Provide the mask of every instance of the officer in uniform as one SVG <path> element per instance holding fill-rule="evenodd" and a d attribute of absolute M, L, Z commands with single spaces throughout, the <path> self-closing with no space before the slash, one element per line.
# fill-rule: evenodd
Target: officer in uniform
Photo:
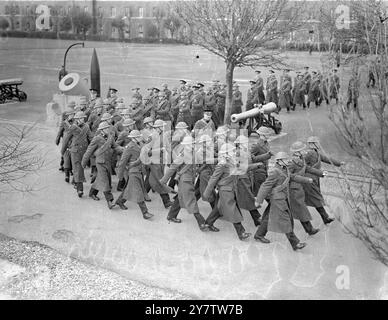
<path fill-rule="evenodd" d="M 190 100 L 189 100 L 186 92 L 182 92 L 180 96 L 180 100 L 178 104 L 179 112 L 177 118 L 177 122 L 185 122 L 190 128 L 192 124 L 192 122 L 190 110 Z"/>
<path fill-rule="evenodd" d="M 179 111 L 179 107 L 178 102 L 179 104 L 180 95 L 177 87 L 174 87 L 172 90 L 170 97 L 170 101 L 171 107 L 170 111 L 172 119 L 172 126 L 174 129 L 177 123 L 177 119 Z"/>
<path fill-rule="evenodd" d="M 291 209 L 290 210 L 289 187 L 290 181 L 295 181 L 301 183 L 312 183 L 312 179 L 304 177 L 290 174 L 287 165 L 289 158 L 287 154 L 283 152 L 279 152 L 275 157 L 276 164 L 272 170 L 270 170 L 268 177 L 260 187 L 256 200 L 256 205 L 260 208 L 264 199 L 270 197 L 270 209 L 265 211 L 261 220 L 261 224 L 258 228 L 254 237 L 257 240 L 263 243 L 269 243 L 270 241 L 264 237 L 268 231 L 280 233 L 284 233 L 289 241 L 293 249 L 296 250 L 304 248 L 307 244 L 301 243 L 293 231 L 294 224 Z"/>
<path fill-rule="evenodd" d="M 116 203 L 123 211 L 128 209 L 125 205 L 125 201 L 131 201 L 137 203 L 142 213 L 144 219 L 149 219 L 153 217 L 153 214 L 149 213 L 148 209 L 145 203 L 145 190 L 142 173 L 142 163 L 140 160 L 140 155 L 142 143 L 142 136 L 139 130 L 134 130 L 127 136 L 131 140 L 125 148 L 118 166 L 118 176 L 121 181 L 127 171 L 127 182 L 125 188 L 116 201 Z"/>
<path fill-rule="evenodd" d="M 306 109 L 305 96 L 306 88 L 306 84 L 303 79 L 303 75 L 299 73 L 296 78 L 294 83 L 293 100 L 293 110 L 295 110 L 296 105 L 300 105 L 303 106 L 303 109 Z"/>
<path fill-rule="evenodd" d="M 140 88 L 138 87 L 134 87 L 136 88 L 132 88 L 132 90 L 134 93 L 132 95 L 132 99 L 136 99 L 140 101 L 142 101 L 143 98 L 140 92 L 139 93 Z"/>
<path fill-rule="evenodd" d="M 288 114 L 290 111 L 291 105 L 292 103 L 291 98 L 291 94 L 292 86 L 290 78 L 286 71 L 281 80 L 279 96 L 279 102 L 278 109 L 279 111 L 283 108 L 287 109 Z"/>
<path fill-rule="evenodd" d="M 162 83 L 162 93 L 163 91 L 165 95 L 167 100 L 169 100 L 172 92 L 170 92 L 172 91 L 168 89 L 168 84 L 164 83 L 163 85 Z"/>
<path fill-rule="evenodd" d="M 195 135 L 195 137 L 199 137 L 203 134 L 208 134 L 206 135 L 212 136 L 216 129 L 213 120 L 212 121 L 213 110 L 212 108 L 206 107 L 203 114 L 203 118 L 197 121 L 194 126 L 193 130 Z"/>
<path fill-rule="evenodd" d="M 84 169 L 81 164 L 82 158 L 89 144 L 93 140 L 93 135 L 90 130 L 89 126 L 85 122 L 86 115 L 81 111 L 75 114 L 74 118 L 74 122 L 69 129 L 67 134 L 63 141 L 62 148 L 62 154 L 64 154 L 68 148 L 71 156 L 71 161 L 73 169 L 73 175 L 74 181 L 77 191 L 78 196 L 81 198 L 83 195 L 83 183 L 86 182 L 84 173 Z"/>
<path fill-rule="evenodd" d="M 203 118 L 205 102 L 205 100 L 203 96 L 199 90 L 199 86 L 194 85 L 193 88 L 194 90 L 193 95 L 191 101 L 191 109 L 192 125 L 194 126 L 197 122 Z"/>
<path fill-rule="evenodd" d="M 330 83 L 330 99 L 334 99 L 336 100 L 336 104 L 338 104 L 338 96 L 340 88 L 340 79 L 337 72 L 337 69 L 334 69 L 333 72 Z"/>
<path fill-rule="evenodd" d="M 87 163 L 92 155 L 94 154 L 96 158 L 97 175 L 96 179 L 92 185 L 88 196 L 97 201 L 100 200 L 97 195 L 99 191 L 103 192 L 108 205 L 108 208 L 111 209 L 115 206 L 113 202 L 114 198 L 111 192 L 112 186 L 111 176 L 112 170 L 112 163 L 111 165 L 113 150 L 115 150 L 119 153 L 122 153 L 123 149 L 116 144 L 114 140 L 114 136 L 108 123 L 104 122 L 99 125 L 98 131 L 89 145 L 82 159 L 82 167 L 85 168 Z"/>
<path fill-rule="evenodd" d="M 151 112 L 151 117 L 155 120 L 159 120 L 159 119 L 164 121 L 166 125 L 166 127 L 171 127 L 171 117 L 170 112 L 171 106 L 170 102 L 167 98 L 166 93 L 162 91 L 160 91 L 158 97 L 159 95 L 159 99 L 155 107 Z"/>
<path fill-rule="evenodd" d="M 216 106 L 218 123 L 216 124 L 217 128 L 225 123 L 224 122 L 225 111 L 226 101 L 226 86 L 222 86 L 220 89 L 216 84 L 213 88 L 213 92 L 216 98 Z"/>
<path fill-rule="evenodd" d="M 254 105 L 259 103 L 258 92 L 257 86 L 256 85 L 256 81 L 252 80 L 250 80 L 249 83 L 250 83 L 250 87 L 247 92 L 246 108 L 244 109 L 247 111 L 252 109 L 253 107 L 254 109 Z M 249 119 L 246 120 L 249 121 Z"/>
<path fill-rule="evenodd" d="M 316 71 L 311 72 L 313 73 L 310 84 L 308 94 L 307 106 L 309 109 L 311 101 L 312 102 L 314 102 L 317 108 L 320 104 L 320 80 L 319 76 Z"/>

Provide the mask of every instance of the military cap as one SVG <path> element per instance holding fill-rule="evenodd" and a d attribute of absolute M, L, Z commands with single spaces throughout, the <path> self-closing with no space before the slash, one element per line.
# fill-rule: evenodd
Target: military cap
<path fill-rule="evenodd" d="M 249 83 L 252 84 L 256 84 L 256 81 L 252 80 L 250 80 Z"/>
<path fill-rule="evenodd" d="M 139 87 L 135 87 L 130 90 L 135 91 L 140 90 L 140 88 Z"/>
<path fill-rule="evenodd" d="M 106 121 L 111 119 L 112 117 L 113 116 L 109 113 L 104 113 L 102 116 L 101 121 Z"/>
<path fill-rule="evenodd" d="M 205 112 L 212 112 L 213 113 L 214 112 L 212 108 L 208 106 L 205 106 L 204 110 L 202 111 Z"/>
<path fill-rule="evenodd" d="M 109 88 L 109 91 L 117 92 L 118 90 L 114 88 Z"/>
<path fill-rule="evenodd" d="M 155 90 L 158 92 L 160 91 L 160 89 L 155 87 L 152 89 Z"/>
<path fill-rule="evenodd" d="M 197 83 L 197 86 L 202 87 L 206 86 L 202 83 Z"/>
<path fill-rule="evenodd" d="M 192 85 L 192 88 L 197 89 L 199 89 L 201 87 L 197 85 Z"/>
<path fill-rule="evenodd" d="M 274 70 L 269 70 L 270 73 L 275 73 Z"/>
<path fill-rule="evenodd" d="M 184 80 L 180 80 L 178 81 L 182 84 L 186 84 L 188 82 Z"/>
<path fill-rule="evenodd" d="M 309 69 L 309 66 L 305 66 L 304 69 Z"/>
<path fill-rule="evenodd" d="M 315 136 L 311 136 L 307 139 L 307 143 L 319 143 L 319 138 Z"/>
<path fill-rule="evenodd" d="M 259 70 L 255 70 L 255 73 L 261 73 L 261 71 Z"/>
<path fill-rule="evenodd" d="M 96 90 L 98 89 L 92 88 L 90 88 L 89 91 L 99 92 Z"/>
<path fill-rule="evenodd" d="M 98 131 L 105 129 L 110 127 L 110 125 L 106 123 L 102 122 L 103 123 L 100 123 L 98 127 Z"/>
<path fill-rule="evenodd" d="M 124 120 L 122 125 L 125 127 L 127 127 L 135 124 L 136 122 L 132 119 L 126 119 Z"/>

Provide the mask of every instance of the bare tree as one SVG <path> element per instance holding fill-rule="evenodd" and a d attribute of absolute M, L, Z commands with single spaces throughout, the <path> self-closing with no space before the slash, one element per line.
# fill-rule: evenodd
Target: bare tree
<path fill-rule="evenodd" d="M 381 10 L 375 10 L 373 20 L 374 28 L 372 37 L 376 39 L 378 56 L 359 56 L 351 61 L 352 66 L 353 78 L 357 76 L 364 70 L 364 66 L 368 65 L 376 83 L 374 89 L 362 90 L 360 84 L 356 89 L 363 93 L 358 100 L 367 102 L 355 108 L 337 108 L 332 110 L 331 118 L 345 142 L 345 146 L 349 153 L 357 163 L 357 169 L 368 177 L 362 184 L 356 185 L 347 178 L 344 185 L 347 196 L 346 202 L 352 209 L 350 222 L 342 222 L 346 229 L 353 235 L 361 240 L 379 261 L 388 266 L 388 111 L 387 107 L 388 91 L 388 63 L 386 42 L 380 39 L 385 38 L 385 19 Z M 371 31 L 368 27 L 363 30 L 366 39 L 372 39 Z"/>
<path fill-rule="evenodd" d="M 193 42 L 222 58 L 226 64 L 226 75 L 227 93 L 225 115 L 225 122 L 230 124 L 230 115 L 232 103 L 232 87 L 234 68 L 239 67 L 251 67 L 262 66 L 275 68 L 285 64 L 279 51 L 274 50 L 268 51 L 264 49 L 265 45 L 274 40 L 280 39 L 301 26 L 303 18 L 303 2 L 293 2 L 291 6 L 287 0 L 219 0 L 183 1 L 179 0 L 173 3 L 176 13 L 193 32 Z"/>
<path fill-rule="evenodd" d="M 174 39 L 174 36 L 182 25 L 181 20 L 172 12 L 170 12 L 167 16 L 163 23 L 164 27 L 170 31 L 171 38 Z"/>
<path fill-rule="evenodd" d="M 0 192 L 18 191 L 25 192 L 33 191 L 33 187 L 26 182 L 25 179 L 32 174 L 37 173 L 44 165 L 44 156 L 34 143 L 28 140 L 29 137 L 34 126 L 24 127 L 21 129 L 15 126 L 8 126 L 4 128 L 6 134 L 2 134 L 2 138 L 0 141 Z"/>

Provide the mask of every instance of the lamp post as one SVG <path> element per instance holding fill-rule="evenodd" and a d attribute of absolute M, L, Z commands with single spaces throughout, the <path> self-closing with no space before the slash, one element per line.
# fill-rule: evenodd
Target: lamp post
<path fill-rule="evenodd" d="M 79 42 L 81 43 L 75 43 L 69 46 L 66 51 L 64 57 L 63 67 L 65 72 L 66 72 L 66 60 L 68 52 L 71 48 L 77 45 L 82 45 L 83 49 L 84 47 L 84 42 Z"/>

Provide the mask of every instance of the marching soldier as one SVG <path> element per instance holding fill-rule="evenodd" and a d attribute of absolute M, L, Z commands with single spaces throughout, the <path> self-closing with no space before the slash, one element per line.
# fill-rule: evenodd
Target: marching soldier
<path fill-rule="evenodd" d="M 303 75 L 303 80 L 305 84 L 306 89 L 305 94 L 306 95 L 308 95 L 310 88 L 312 76 L 309 71 L 309 67 L 308 66 L 304 67 L 304 69 L 305 71 Z"/>
<path fill-rule="evenodd" d="M 134 120 L 136 124 L 136 128 L 139 130 L 141 130 L 143 125 L 143 120 L 145 115 L 144 108 L 141 101 L 134 99 L 131 102 L 129 109 L 129 117 Z"/>
<path fill-rule="evenodd" d="M 92 110 L 94 107 L 96 103 L 99 99 L 98 97 L 98 93 L 97 89 L 91 88 L 89 90 L 90 96 L 88 106 L 89 110 Z"/>
<path fill-rule="evenodd" d="M 270 74 L 268 78 L 267 79 L 266 89 L 267 91 L 267 103 L 272 102 L 274 102 L 277 106 L 278 104 L 278 82 L 276 78 L 275 73 L 273 70 L 269 70 Z"/>
<path fill-rule="evenodd" d="M 328 105 L 330 104 L 329 97 L 329 81 L 328 77 L 320 73 L 319 74 L 320 83 L 319 87 L 320 91 L 320 95 L 319 104 L 321 104 L 324 99 L 325 101 L 327 106 Z"/>
<path fill-rule="evenodd" d="M 260 218 L 261 216 L 257 209 L 255 205 L 255 198 L 252 192 L 251 183 L 249 176 L 250 172 L 264 165 L 257 162 L 256 165 L 252 165 L 251 156 L 249 149 L 249 138 L 243 135 L 239 135 L 234 142 L 236 149 L 236 157 L 239 161 L 237 164 L 237 168 L 236 173 L 232 173 L 237 175 L 237 191 L 236 193 L 237 203 L 240 209 L 248 210 L 256 227 L 260 224 Z"/>
<path fill-rule="evenodd" d="M 178 219 L 177 217 L 181 208 L 185 208 L 189 214 L 193 214 L 201 231 L 208 231 L 208 228 L 205 224 L 205 220 L 199 210 L 195 193 L 195 188 L 194 184 L 195 176 L 196 166 L 193 160 L 193 147 L 194 141 L 191 136 L 186 136 L 181 143 L 181 151 L 168 170 L 165 175 L 161 178 L 160 182 L 164 184 L 169 180 L 174 173 L 176 173 L 176 179 L 178 182 L 178 195 L 176 196 L 167 216 L 168 222 L 181 223 L 181 219 Z"/>
<path fill-rule="evenodd" d="M 289 187 L 290 181 L 295 181 L 301 183 L 311 183 L 312 179 L 296 175 L 291 175 L 287 167 L 287 163 L 289 159 L 287 154 L 283 152 L 280 152 L 274 156 L 276 162 L 274 167 L 269 173 L 268 177 L 261 186 L 257 195 L 256 206 L 260 208 L 264 199 L 270 197 L 270 209 L 265 211 L 261 220 L 261 224 L 258 228 L 254 237 L 257 240 L 263 243 L 271 243 L 268 239 L 264 238 L 268 230 L 269 231 L 285 234 L 291 245 L 294 250 L 303 249 L 306 245 L 306 243 L 301 243 L 293 231 L 294 226 L 293 219 L 289 203 Z"/>
<path fill-rule="evenodd" d="M 145 195 L 146 193 L 143 180 L 142 169 L 142 162 L 140 161 L 140 157 L 142 136 L 139 130 L 132 130 L 128 137 L 131 140 L 123 152 L 118 168 L 118 176 L 121 181 L 125 175 L 124 173 L 127 172 L 127 180 L 125 188 L 116 201 L 116 203 L 123 211 L 128 209 L 125 205 L 125 201 L 131 201 L 137 203 L 142 213 L 144 219 L 149 219 L 153 217 L 153 214 L 149 213 L 148 209 L 145 203 Z"/>
<path fill-rule="evenodd" d="M 113 107 L 116 107 L 118 98 L 117 94 L 118 90 L 114 88 L 109 88 L 108 93 L 108 100 L 109 104 Z"/>
<path fill-rule="evenodd" d="M 295 181 L 290 181 L 290 208 L 294 219 L 300 220 L 301 223 L 305 231 L 310 235 L 316 234 L 320 230 L 314 228 L 311 223 L 312 218 L 310 213 L 305 203 L 305 193 L 302 184 Z M 306 165 L 302 152 L 306 149 L 306 145 L 298 140 L 297 142 L 293 143 L 290 149 L 292 153 L 292 157 L 288 165 L 289 170 L 291 174 L 296 174 L 301 176 L 305 176 L 307 172 L 308 174 L 320 177 L 324 176 L 323 171 L 316 169 L 310 167 Z"/>
<path fill-rule="evenodd" d="M 187 87 L 186 86 L 187 82 L 184 80 L 179 80 L 180 85 L 178 91 L 179 89 L 179 93 L 181 93 L 187 91 Z"/>
<path fill-rule="evenodd" d="M 352 105 L 354 110 L 356 111 L 360 119 L 362 119 L 358 108 L 359 88 L 359 80 L 358 73 L 356 70 L 353 75 L 351 77 L 349 81 L 348 88 L 348 98 L 346 106 L 349 111 L 350 104 L 351 105 Z"/>
<path fill-rule="evenodd" d="M 260 70 L 256 70 L 255 73 L 257 74 L 255 80 L 255 85 L 257 96 L 258 102 L 255 102 L 259 104 L 264 104 L 265 102 L 264 85 L 264 81 L 262 77 L 261 76 L 261 72 Z"/>
<path fill-rule="evenodd" d="M 97 195 L 99 191 L 103 192 L 108 205 L 108 208 L 111 209 L 115 206 L 113 202 L 114 199 L 111 190 L 112 188 L 111 183 L 112 163 L 111 165 L 113 150 L 117 150 L 118 154 L 122 152 L 123 148 L 119 147 L 114 141 L 114 135 L 113 135 L 109 124 L 105 122 L 100 124 L 97 132 L 87 149 L 82 159 L 82 167 L 85 168 L 87 163 L 92 155 L 94 154 L 96 158 L 97 176 L 90 189 L 89 195 L 92 199 L 97 201 L 100 200 Z"/>
<path fill-rule="evenodd" d="M 72 111 L 67 111 L 63 121 L 61 123 L 57 136 L 56 141 L 56 145 L 59 145 L 60 140 L 62 137 L 62 148 L 63 148 L 65 140 L 70 128 L 73 123 L 73 118 L 75 114 L 75 110 L 70 110 Z M 71 154 L 68 148 L 66 148 L 63 153 L 62 151 L 61 154 L 61 166 L 60 171 L 63 167 L 63 171 L 65 172 L 65 180 L 68 184 L 70 181 L 70 175 L 72 172 Z"/>
<path fill-rule="evenodd" d="M 249 238 L 251 234 L 246 232 L 244 226 L 242 225 L 243 217 L 237 202 L 237 176 L 230 173 L 236 168 L 235 157 L 235 147 L 229 143 L 225 143 L 220 148 L 218 154 L 218 163 L 210 179 L 203 195 L 203 199 L 211 203 L 215 201 L 213 192 L 216 186 L 218 187 L 218 196 L 219 198 L 217 202 L 218 214 L 211 219 L 207 218 L 207 223 L 212 226 L 215 220 L 221 216 L 226 220 L 232 223 L 240 240 L 245 240 Z"/>
<path fill-rule="evenodd" d="M 75 114 L 74 118 L 74 122 L 69 129 L 67 134 L 63 141 L 62 148 L 62 155 L 69 149 L 71 157 L 71 161 L 73 169 L 73 175 L 75 186 L 77 190 L 77 193 L 80 198 L 83 196 L 83 184 L 86 180 L 84 174 L 84 169 L 81 164 L 82 158 L 89 144 L 93 140 L 93 135 L 90 130 L 89 126 L 85 122 L 86 115 L 81 111 Z"/>
<path fill-rule="evenodd" d="M 160 183 L 160 179 L 163 177 L 164 167 L 166 160 L 166 156 L 168 156 L 166 148 L 166 142 L 163 138 L 163 128 L 165 124 L 162 120 L 156 120 L 153 126 L 152 137 L 148 143 L 144 145 L 141 151 L 141 158 L 144 164 L 148 165 L 149 171 L 149 175 L 146 179 L 146 192 L 148 193 L 151 189 L 160 194 L 160 196 L 164 206 L 166 209 L 170 207 L 172 203 L 169 196 L 170 191 L 168 187 Z"/>
<path fill-rule="evenodd" d="M 309 185 L 303 185 L 305 193 L 305 201 L 307 206 L 313 207 L 317 210 L 325 224 L 330 224 L 334 219 L 329 217 L 324 207 L 325 203 L 320 189 L 320 181 L 319 176 L 307 174 L 305 174 L 313 179 L 313 183 Z M 320 152 L 319 139 L 314 136 L 307 138 L 308 150 L 305 156 L 305 160 L 307 165 L 315 169 L 321 170 L 322 161 L 323 162 L 339 167 L 345 163 L 341 162 L 329 157 Z"/>

